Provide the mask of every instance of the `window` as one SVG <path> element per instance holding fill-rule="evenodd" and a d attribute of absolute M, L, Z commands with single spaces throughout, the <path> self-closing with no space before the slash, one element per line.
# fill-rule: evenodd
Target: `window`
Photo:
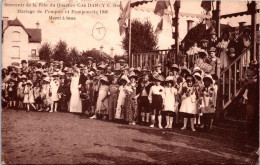
<path fill-rule="evenodd" d="M 31 56 L 34 57 L 36 56 L 36 49 L 32 49 L 31 52 Z"/>
<path fill-rule="evenodd" d="M 13 46 L 12 49 L 12 54 L 11 58 L 14 59 L 20 59 L 20 47 L 18 46 Z"/>
<path fill-rule="evenodd" d="M 13 39 L 11 39 L 15 42 L 19 42 L 20 40 L 20 32 L 16 31 L 14 31 L 12 37 L 13 35 Z"/>

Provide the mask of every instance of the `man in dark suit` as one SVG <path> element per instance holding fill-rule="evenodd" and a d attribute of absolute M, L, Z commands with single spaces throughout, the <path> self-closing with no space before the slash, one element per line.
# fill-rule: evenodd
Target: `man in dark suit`
<path fill-rule="evenodd" d="M 230 62 L 232 62 L 241 54 L 242 48 L 241 50 L 242 44 L 242 38 L 239 37 L 239 33 L 238 30 L 236 30 L 234 35 L 233 39 L 231 39 L 228 47 L 229 51 L 229 54 Z"/>

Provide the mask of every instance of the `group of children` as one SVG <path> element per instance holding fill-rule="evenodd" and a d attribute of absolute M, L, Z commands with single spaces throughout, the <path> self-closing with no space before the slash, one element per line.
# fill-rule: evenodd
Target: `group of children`
<path fill-rule="evenodd" d="M 69 67 L 65 67 L 62 62 L 52 61 L 47 65 L 38 64 L 34 66 L 28 66 L 25 60 L 22 61 L 22 68 L 15 66 L 11 66 L 7 69 L 2 69 L 2 106 L 10 108 L 31 110 L 53 112 L 59 111 L 64 112 L 82 113 L 83 116 L 91 115 L 90 119 L 100 118 L 111 120 L 122 120 L 132 125 L 138 124 L 153 127 L 157 126 L 161 129 L 166 128 L 171 129 L 175 123 L 183 122 L 183 127 L 180 129 L 186 129 L 190 119 L 191 130 L 196 131 L 195 127 L 199 124 L 208 130 L 212 129 L 212 124 L 216 108 L 217 88 L 217 76 L 206 73 L 198 67 L 194 67 L 192 71 L 185 66 L 179 66 L 175 63 L 169 68 L 169 72 L 167 76 L 163 75 L 161 70 L 162 65 L 158 64 L 154 66 L 154 72 L 145 68 L 129 68 L 121 61 L 121 66 L 119 69 L 110 64 L 102 63 L 97 67 L 92 65 L 93 60 L 90 57 L 88 65 L 78 64 Z M 166 123 L 163 122 L 165 117 Z"/>

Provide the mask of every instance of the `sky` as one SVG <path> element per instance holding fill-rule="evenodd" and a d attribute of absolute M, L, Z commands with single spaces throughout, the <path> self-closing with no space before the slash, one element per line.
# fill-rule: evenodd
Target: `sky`
<path fill-rule="evenodd" d="M 117 20 L 119 17 L 120 9 L 119 7 L 120 1 L 106 1 L 72 0 L 51 0 L 47 1 L 41 0 L 3 0 L 2 5 L 2 16 L 13 20 L 17 17 L 26 28 L 34 28 L 36 27 L 35 23 L 38 21 L 42 30 L 42 43 L 47 42 L 51 44 L 56 44 L 59 39 L 64 40 L 68 43 L 69 47 L 75 47 L 79 50 L 89 50 L 93 48 L 100 49 L 100 46 L 103 45 L 103 50 L 110 55 L 110 50 L 113 46 L 115 56 L 115 54 L 121 55 L 125 53 L 121 46 L 122 37 L 119 33 L 119 26 Z M 91 11 L 108 10 L 108 14 L 103 14 L 67 15 L 70 16 L 75 16 L 77 20 L 49 20 L 49 16 L 59 16 L 61 15 L 47 14 L 39 14 L 17 13 L 17 9 L 22 9 L 19 7 L 7 7 L 5 3 L 17 4 L 22 3 L 28 3 L 26 2 L 33 3 L 44 3 L 50 5 L 50 3 L 69 4 L 73 4 L 78 3 L 82 5 L 95 5 L 99 4 L 110 5 L 110 7 L 72 7 L 68 8 L 42 7 L 24 7 L 23 10 L 55 10 L 61 11 L 70 10 L 78 10 Z M 138 19 L 142 21 L 150 20 L 155 29 L 160 19 L 161 18 L 153 13 L 156 3 L 155 1 L 147 4 L 136 7 L 131 10 L 131 19 Z M 168 49 L 175 41 L 171 38 L 172 28 L 169 19 L 172 16 L 165 16 L 164 19 L 163 31 L 158 35 L 158 43 L 159 49 Z M 247 1 L 221 1 L 221 14 L 227 14 L 247 10 Z M 180 12 L 196 14 L 201 14 L 204 10 L 200 7 L 201 1 L 184 0 L 186 1 L 181 1 L 181 5 Z M 98 21 L 103 24 L 106 30 L 106 34 L 102 40 L 96 40 L 92 35 L 93 28 Z M 180 39 L 184 38 L 187 32 L 187 20 L 195 20 L 194 25 L 199 22 L 199 18 L 185 17 L 180 17 Z M 222 19 L 220 23 L 227 23 L 232 26 L 237 26 L 239 22 L 243 21 L 248 22 L 245 24 L 250 24 L 250 16 L 245 16 L 241 17 L 236 17 L 232 19 Z M 121 3 L 125 6 L 127 2 L 126 0 Z M 172 6 L 175 1 L 171 1 Z M 64 14 L 60 16 L 68 16 Z"/>

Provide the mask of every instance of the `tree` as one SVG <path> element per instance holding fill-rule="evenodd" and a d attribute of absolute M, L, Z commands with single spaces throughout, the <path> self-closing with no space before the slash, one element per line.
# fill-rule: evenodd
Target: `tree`
<path fill-rule="evenodd" d="M 82 57 L 80 53 L 79 52 L 76 47 L 74 47 L 70 49 L 67 60 L 71 62 L 72 63 L 76 63 L 81 62 Z"/>
<path fill-rule="evenodd" d="M 68 46 L 66 42 L 61 40 L 54 46 L 52 58 L 55 60 L 60 61 L 64 61 L 66 63 L 68 60 L 67 61 L 68 57 Z"/>
<path fill-rule="evenodd" d="M 49 61 L 51 56 L 52 56 L 52 46 L 50 44 L 46 42 L 47 43 L 43 43 L 39 49 L 38 53 L 39 51 L 39 56 L 40 60 L 43 60 L 48 62 Z"/>
<path fill-rule="evenodd" d="M 153 30 L 153 27 L 150 21 L 148 21 L 148 20 L 143 23 L 136 19 L 132 21 L 131 26 L 131 52 L 151 51 L 157 49 L 158 39 Z M 122 41 L 122 47 L 127 53 L 129 49 L 129 32 L 128 34 L 127 32 Z"/>

